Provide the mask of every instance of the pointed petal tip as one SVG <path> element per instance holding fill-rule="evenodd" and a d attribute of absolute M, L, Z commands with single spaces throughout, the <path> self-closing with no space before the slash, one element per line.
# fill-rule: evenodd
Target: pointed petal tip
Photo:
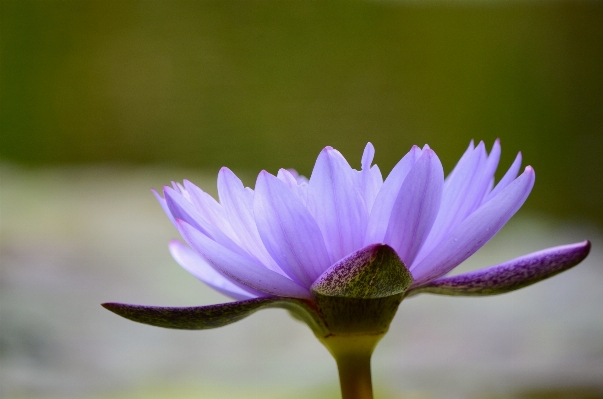
<path fill-rule="evenodd" d="M 590 240 L 585 240 L 583 241 L 575 244 L 575 245 L 577 248 L 582 250 L 582 259 L 586 258 L 586 257 L 590 252 L 592 244 L 591 244 Z"/>
<path fill-rule="evenodd" d="M 163 197 L 161 195 L 155 188 L 151 188 L 151 191 L 157 199 L 163 199 Z"/>
<path fill-rule="evenodd" d="M 113 302 L 108 302 L 104 303 L 101 303 L 101 306 L 106 309 L 110 311 L 119 315 L 121 315 L 119 310 L 123 309 L 124 305 L 124 304 Z"/>
<path fill-rule="evenodd" d="M 168 243 L 168 248 L 170 248 L 171 250 L 172 247 L 184 245 L 186 245 L 182 243 L 182 242 L 176 239 L 171 239 Z"/>

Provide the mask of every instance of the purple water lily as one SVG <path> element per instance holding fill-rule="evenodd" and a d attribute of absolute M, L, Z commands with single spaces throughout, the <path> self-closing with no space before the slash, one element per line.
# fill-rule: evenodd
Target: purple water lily
<path fill-rule="evenodd" d="M 159 202 L 186 242 L 172 241 L 169 246 L 172 256 L 185 269 L 216 290 L 239 301 L 218 305 L 187 308 L 166 308 L 110 303 L 104 307 L 132 320 L 169 328 L 200 329 L 218 327 L 238 320 L 263 307 L 283 307 L 307 323 L 334 356 L 339 366 L 343 398 L 371 398 L 369 359 L 372 350 L 389 325 L 403 297 L 420 293 L 452 295 L 494 295 L 524 287 L 572 267 L 587 256 L 590 246 L 589 241 L 547 249 L 481 270 L 452 277 L 443 277 L 492 238 L 524 203 L 534 185 L 535 173 L 529 165 L 520 175 L 521 153 L 496 185 L 494 176 L 500 157 L 500 145 L 497 140 L 488 154 L 482 141 L 476 147 L 472 142 L 451 173 L 445 178 L 440 160 L 432 149 L 413 147 L 398 163 L 384 181 L 377 165 L 372 165 L 374 149 L 370 143 L 365 147 L 360 170 L 354 170 L 337 150 L 327 146 L 319 155 L 309 180 L 290 170 L 281 169 L 276 176 L 264 171 L 259 174 L 254 189 L 248 188 L 226 167 L 218 175 L 219 202 L 189 181 L 164 188 L 163 197 L 155 192 Z"/>

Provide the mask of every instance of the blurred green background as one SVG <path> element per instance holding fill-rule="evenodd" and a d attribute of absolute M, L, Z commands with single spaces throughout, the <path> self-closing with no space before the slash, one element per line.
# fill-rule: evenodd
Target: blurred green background
<path fill-rule="evenodd" d="M 449 171 L 472 137 L 490 145 L 497 136 L 503 143 L 503 168 L 520 149 L 527 164 L 536 167 L 538 181 L 527 207 L 536 211 L 603 222 L 603 161 L 603 2 L 572 1 L 514 2 L 500 1 L 436 2 L 276 1 L 1 1 L 0 159 L 33 166 L 100 163 L 167 164 L 215 170 L 224 164 L 238 171 L 294 167 L 307 175 L 319 150 L 326 145 L 337 147 L 356 165 L 365 142 L 372 141 L 377 149 L 376 160 L 385 172 L 414 144 L 430 143 Z"/>
<path fill-rule="evenodd" d="M 379 398 L 454 399 L 603 398 L 603 348 L 603 290 L 603 235 L 603 1 L 410 0 L 370 1 L 100 1 L 0 0 L 0 327 L 0 397 L 4 399 L 261 398 L 266 399 L 337 398 L 335 363 L 307 329 L 279 311 L 267 311 L 223 329 L 200 332 L 174 332 L 126 322 L 98 306 L 107 301 L 183 306 L 226 301 L 177 266 L 168 253 L 167 241 L 178 236 L 147 189 L 187 177 L 215 196 L 215 172 L 225 164 L 251 184 L 257 171 L 293 167 L 308 175 L 321 148 L 334 145 L 357 168 L 366 141 L 376 144 L 376 161 L 385 175 L 412 144 L 431 144 L 449 172 L 472 138 L 490 145 L 499 137 L 504 147 L 499 177 L 520 150 L 537 175 L 536 185 L 524 208 L 490 244 L 459 268 L 469 271 L 554 245 L 592 239 L 593 251 L 584 263 L 561 276 L 514 294 L 479 300 L 427 296 L 404 302 L 390 331 L 375 353 L 374 374 Z"/>

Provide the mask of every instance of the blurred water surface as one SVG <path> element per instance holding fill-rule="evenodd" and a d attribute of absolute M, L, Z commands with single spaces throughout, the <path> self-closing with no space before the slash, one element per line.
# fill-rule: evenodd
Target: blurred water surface
<path fill-rule="evenodd" d="M 104 167 L 28 169 L 5 164 L 0 169 L 0 260 L 2 264 L 0 286 L 0 314 L 1 398 L 8 399 L 88 398 L 92 399 L 161 398 L 338 398 L 335 364 L 307 327 L 295 321 L 282 310 L 266 310 L 222 329 L 192 332 L 161 329 L 127 321 L 99 307 L 101 302 L 112 301 L 172 306 L 219 303 L 227 300 L 190 276 L 171 259 L 167 249 L 168 240 L 179 236 L 148 190 L 173 180 L 190 179 L 215 195 L 215 176 L 197 171 L 154 167 L 138 168 L 111 166 Z M 463 270 L 478 268 L 550 246 L 591 238 L 594 250 L 582 265 L 550 280 L 510 294 L 488 298 L 454 298 L 423 295 L 403 302 L 389 332 L 377 349 L 373 361 L 375 383 L 382 398 L 600 398 L 603 393 L 603 319 L 600 312 L 603 299 L 602 237 L 598 228 L 582 224 L 570 224 L 521 211 L 495 239 L 458 269 Z"/>

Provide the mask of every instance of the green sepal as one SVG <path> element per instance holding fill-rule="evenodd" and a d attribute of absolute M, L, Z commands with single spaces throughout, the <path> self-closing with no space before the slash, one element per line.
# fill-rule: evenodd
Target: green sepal
<path fill-rule="evenodd" d="M 325 296 L 317 294 L 314 299 L 320 311 L 321 316 L 325 325 L 331 335 L 383 334 L 387 331 L 400 303 L 403 298 L 403 294 L 399 294 L 386 297 L 365 299 L 361 298 L 350 298 Z"/>
<path fill-rule="evenodd" d="M 406 291 L 413 281 L 412 276 L 395 251 L 387 245 L 381 244 L 376 244 L 365 247 L 336 263 L 324 272 L 311 286 L 311 290 L 314 295 L 362 299 L 382 298 L 400 294 Z"/>

